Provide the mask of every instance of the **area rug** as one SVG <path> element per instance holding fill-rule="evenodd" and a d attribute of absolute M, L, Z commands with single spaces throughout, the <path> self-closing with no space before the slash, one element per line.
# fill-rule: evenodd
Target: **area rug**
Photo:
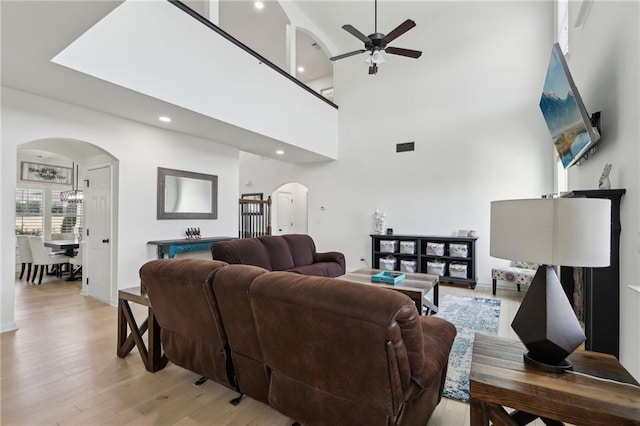
<path fill-rule="evenodd" d="M 497 335 L 499 323 L 500 307 L 500 301 L 486 298 L 440 294 L 439 299 L 439 311 L 435 316 L 448 320 L 455 325 L 457 332 L 449 359 L 447 376 L 443 393 L 444 397 L 469 403 L 469 375 L 470 371 L 474 336 L 475 332 Z"/>

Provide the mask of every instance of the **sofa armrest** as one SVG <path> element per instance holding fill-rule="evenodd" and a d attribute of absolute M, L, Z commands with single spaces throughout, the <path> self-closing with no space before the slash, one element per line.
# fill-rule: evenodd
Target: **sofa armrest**
<path fill-rule="evenodd" d="M 417 387 L 417 395 L 423 390 L 432 386 L 434 380 L 439 377 L 440 372 L 446 372 L 449 355 L 457 332 L 455 326 L 447 321 L 436 317 L 429 317 L 421 316 L 420 319 L 424 342 L 424 369 L 418 374 L 412 376 L 412 381 Z"/>
<path fill-rule="evenodd" d="M 314 258 L 314 263 L 325 262 L 333 262 L 338 263 L 341 267 L 344 273 L 346 270 L 346 265 L 345 258 L 343 254 L 339 252 L 331 251 L 333 252 L 315 253 Z"/>

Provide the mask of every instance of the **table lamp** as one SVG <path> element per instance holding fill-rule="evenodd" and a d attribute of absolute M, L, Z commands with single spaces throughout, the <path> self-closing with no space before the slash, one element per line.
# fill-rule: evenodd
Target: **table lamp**
<path fill-rule="evenodd" d="M 542 198 L 495 201 L 491 203 L 490 255 L 498 258 L 535 263 L 540 265 L 511 325 L 513 329 L 528 350 L 524 357 L 524 362 L 550 372 L 562 372 L 573 367 L 567 358 L 586 338 L 552 265 L 583 267 L 607 267 L 610 261 L 610 200 L 581 198 Z"/>

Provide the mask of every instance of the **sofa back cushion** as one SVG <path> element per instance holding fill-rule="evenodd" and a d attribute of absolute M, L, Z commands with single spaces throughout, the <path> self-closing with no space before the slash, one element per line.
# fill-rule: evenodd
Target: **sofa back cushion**
<path fill-rule="evenodd" d="M 303 234 L 288 234 L 281 237 L 286 241 L 293 259 L 295 266 L 306 266 L 314 263 L 316 250 L 315 244 L 313 240 L 309 235 Z"/>
<path fill-rule="evenodd" d="M 265 362 L 271 371 L 269 402 L 272 407 L 304 424 L 384 424 L 398 414 L 406 390 L 410 387 L 412 374 L 419 374 L 424 367 L 423 340 L 419 316 L 414 304 L 408 297 L 400 293 L 368 285 L 347 282 L 330 278 L 305 276 L 283 272 L 272 272 L 256 277 L 249 291 L 260 344 Z"/>
<path fill-rule="evenodd" d="M 219 242 L 212 244 L 211 249 L 213 259 L 223 261 L 232 264 L 241 264 L 257 266 L 268 270 L 272 270 L 271 263 L 265 245 L 257 238 L 248 238 L 246 239 L 241 239 Z"/>
<path fill-rule="evenodd" d="M 218 270 L 227 263 L 203 259 L 163 259 L 147 262 L 142 266 L 139 272 L 142 283 L 146 288 L 156 318 L 161 328 L 162 344 L 168 359 L 174 363 L 230 387 L 235 388 L 235 379 L 230 358 L 227 353 L 227 339 L 212 287 L 212 281 Z"/>
<path fill-rule="evenodd" d="M 275 271 L 284 271 L 292 268 L 296 265 L 292 256 L 292 252 L 289 246 L 283 236 L 262 236 L 257 239 L 264 245 L 271 266 L 270 270 Z"/>
<path fill-rule="evenodd" d="M 267 272 L 265 269 L 248 265 L 227 265 L 215 274 L 213 286 L 227 336 L 237 377 L 239 390 L 252 398 L 268 404 L 268 393 L 269 375 L 263 360 L 262 352 L 259 346 L 253 315 L 248 293 L 249 288 L 255 278 Z"/>

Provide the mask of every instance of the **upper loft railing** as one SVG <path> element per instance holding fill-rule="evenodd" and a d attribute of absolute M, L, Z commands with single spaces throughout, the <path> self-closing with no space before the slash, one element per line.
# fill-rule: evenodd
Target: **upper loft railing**
<path fill-rule="evenodd" d="M 277 66 L 267 59 L 246 45 L 241 42 L 225 31 L 201 15 L 190 8 L 179 0 L 167 0 L 171 3 L 220 35 L 224 38 L 253 56 L 260 61 L 308 92 L 335 108 L 338 109 L 338 106 L 297 79 Z"/>

